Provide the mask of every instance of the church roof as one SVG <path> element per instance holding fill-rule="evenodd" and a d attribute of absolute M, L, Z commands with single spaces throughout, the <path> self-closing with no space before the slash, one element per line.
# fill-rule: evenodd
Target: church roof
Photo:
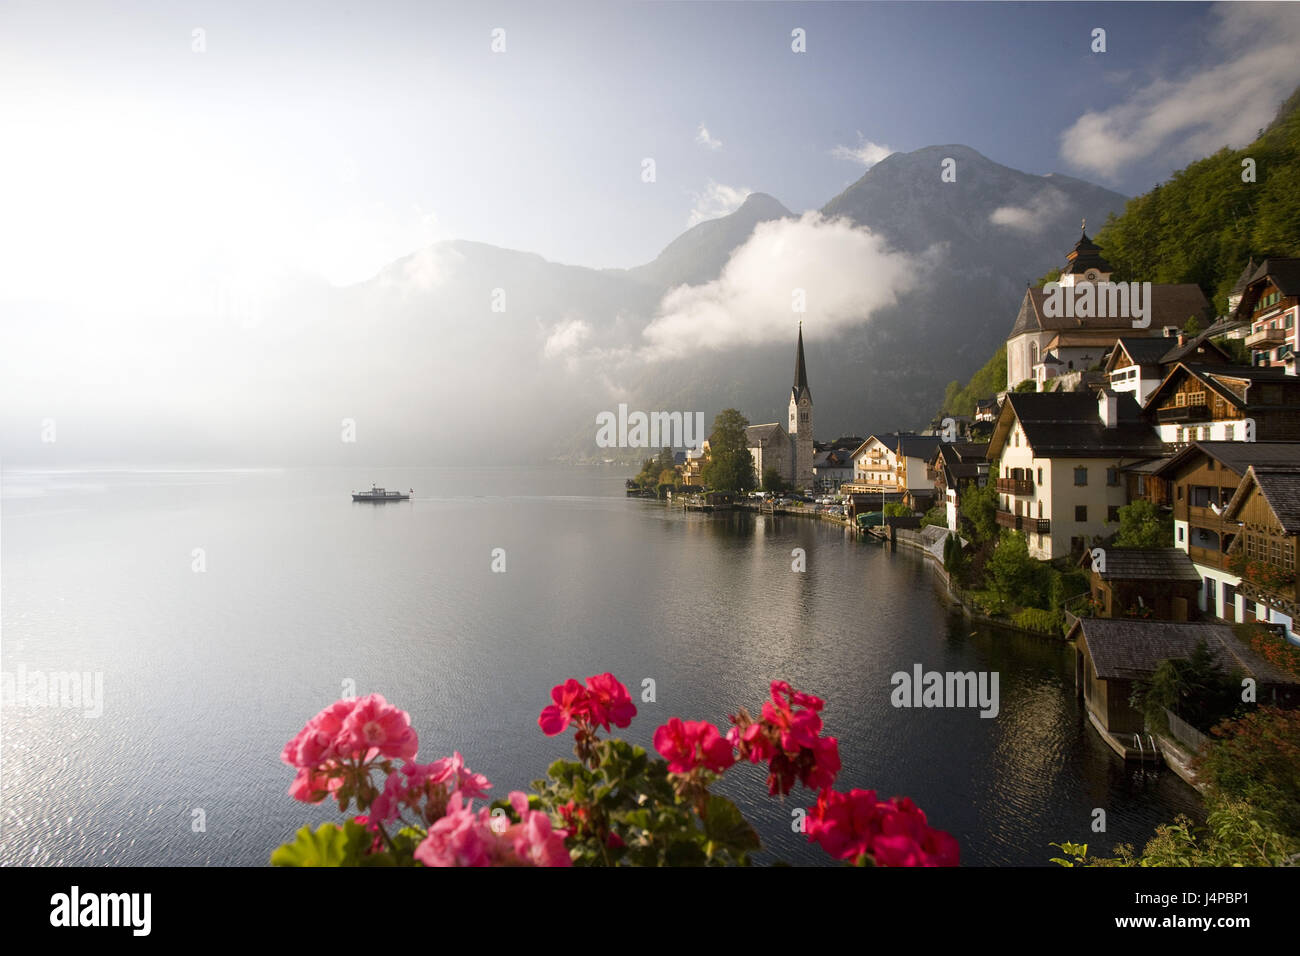
<path fill-rule="evenodd" d="M 1081 236 L 1072 250 L 1067 256 L 1067 266 L 1062 270 L 1063 274 L 1082 274 L 1089 269 L 1095 269 L 1099 272 L 1109 273 L 1113 272 L 1113 268 L 1101 255 L 1100 247 L 1090 240 L 1086 233 L 1081 232 Z"/>
<path fill-rule="evenodd" d="M 751 425 L 746 428 L 747 447 L 757 447 L 761 441 L 767 443 L 779 438 L 784 438 L 788 441 L 788 436 L 783 426 L 779 423 L 768 423 L 757 425 Z"/>
<path fill-rule="evenodd" d="M 1043 289 L 1026 289 L 1016 321 L 1008 339 L 1024 333 L 1067 330 L 1102 329 L 1125 330 L 1130 337 L 1141 330 L 1134 330 L 1131 321 L 1110 317 L 1090 317 L 1048 316 L 1044 307 L 1047 296 Z M 1193 283 L 1180 284 L 1153 284 L 1151 290 L 1150 316 L 1151 325 L 1148 331 L 1158 334 L 1164 326 L 1183 327 L 1191 316 L 1210 321 L 1212 309 L 1200 287 Z"/>
<path fill-rule="evenodd" d="M 797 349 L 795 375 L 792 390 L 793 397 L 797 400 L 806 394 L 811 402 L 811 396 L 806 369 L 802 336 L 802 325 L 800 321 Z"/>

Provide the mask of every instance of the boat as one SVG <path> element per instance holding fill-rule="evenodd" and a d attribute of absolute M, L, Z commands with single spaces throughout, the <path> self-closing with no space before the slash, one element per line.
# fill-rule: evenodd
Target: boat
<path fill-rule="evenodd" d="M 381 502 L 409 500 L 412 490 L 407 493 L 402 493 L 398 491 L 389 491 L 373 485 L 371 491 L 352 492 L 352 501 L 375 502 Z"/>

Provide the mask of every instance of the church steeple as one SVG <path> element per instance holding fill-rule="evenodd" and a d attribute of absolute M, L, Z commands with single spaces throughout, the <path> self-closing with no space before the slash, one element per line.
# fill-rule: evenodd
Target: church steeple
<path fill-rule="evenodd" d="M 802 336 L 802 321 L 799 325 L 795 375 L 792 390 L 792 399 L 797 402 L 805 393 L 811 401 L 811 394 L 807 381 L 807 377 Z"/>

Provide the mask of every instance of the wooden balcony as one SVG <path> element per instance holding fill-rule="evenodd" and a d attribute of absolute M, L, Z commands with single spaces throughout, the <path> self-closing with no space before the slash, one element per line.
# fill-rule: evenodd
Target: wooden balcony
<path fill-rule="evenodd" d="M 996 481 L 996 489 L 998 493 L 1016 496 L 1030 496 L 1035 492 L 1032 478 L 1006 478 L 998 477 Z"/>
<path fill-rule="evenodd" d="M 1195 404 L 1191 405 L 1162 407 L 1157 410 L 1157 418 L 1160 423 L 1206 421 L 1210 420 L 1210 410 L 1207 404 Z"/>
<path fill-rule="evenodd" d="M 1269 327 L 1264 327 L 1246 337 L 1245 343 L 1248 348 L 1257 349 L 1272 348 L 1287 344 L 1288 330 Z"/>
<path fill-rule="evenodd" d="M 995 521 L 998 526 L 1026 533 L 1050 534 L 1050 519 L 1036 518 L 1029 516 L 1017 515 L 998 509 L 995 513 Z"/>

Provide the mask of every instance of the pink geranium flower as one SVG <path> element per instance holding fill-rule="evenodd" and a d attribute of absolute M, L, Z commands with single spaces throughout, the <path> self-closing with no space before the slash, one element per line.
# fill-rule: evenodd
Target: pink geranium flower
<path fill-rule="evenodd" d="M 655 748 L 668 762 L 669 772 L 687 774 L 699 766 L 717 773 L 721 773 L 736 761 L 732 747 L 713 724 L 702 721 L 684 721 L 675 717 L 655 731 L 653 740 Z"/>
<path fill-rule="evenodd" d="M 547 736 L 555 736 L 564 731 L 572 720 L 578 719 L 587 712 L 588 692 L 577 680 L 571 678 L 553 688 L 551 694 L 554 703 L 543 709 L 538 720 L 539 726 Z"/>
<path fill-rule="evenodd" d="M 586 682 L 587 698 L 586 709 L 593 723 L 601 724 L 608 733 L 611 723 L 621 728 L 626 728 L 637 712 L 626 687 L 609 672 L 589 677 Z"/>
<path fill-rule="evenodd" d="M 372 694 L 356 701 L 355 706 L 345 719 L 339 736 L 341 748 L 346 751 L 345 755 L 361 759 L 371 759 L 376 755 L 391 759 L 411 760 L 415 757 L 418 747 L 418 740 L 407 713 L 389 704 L 382 695 Z"/>

